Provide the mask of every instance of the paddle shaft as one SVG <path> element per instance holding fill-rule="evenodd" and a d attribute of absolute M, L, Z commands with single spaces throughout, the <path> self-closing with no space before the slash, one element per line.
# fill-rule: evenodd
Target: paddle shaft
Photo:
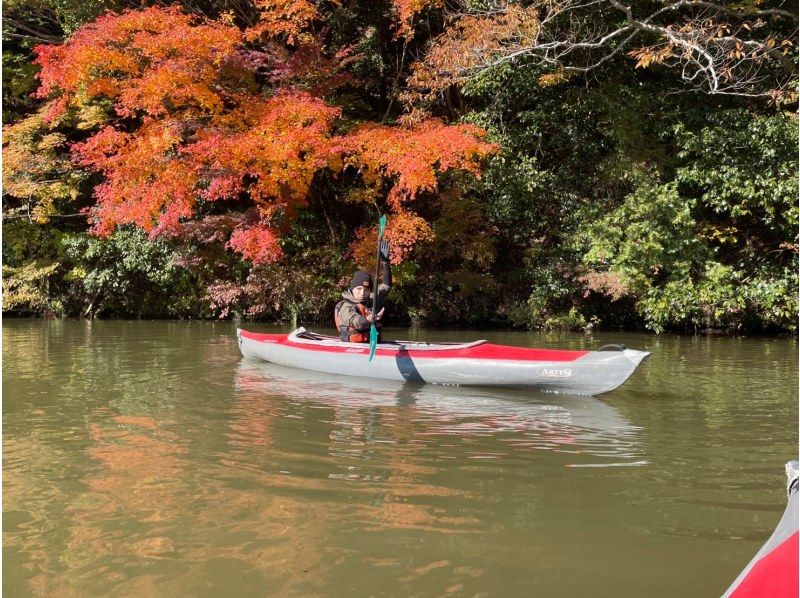
<path fill-rule="evenodd" d="M 381 241 L 386 224 L 386 215 L 380 217 L 377 236 L 376 269 L 376 275 L 374 281 L 372 308 L 372 319 L 370 329 L 370 344 L 369 361 L 372 361 L 376 351 L 378 334 L 377 328 L 375 322 L 378 311 L 378 277 L 380 274 L 381 250 Z"/>
<path fill-rule="evenodd" d="M 375 327 L 375 320 L 378 310 L 378 296 L 379 284 L 378 279 L 380 274 L 381 256 L 380 246 L 382 237 L 382 231 L 379 231 L 377 243 L 376 266 L 376 271 L 373 294 L 372 313 L 373 320 L 371 325 Z"/>

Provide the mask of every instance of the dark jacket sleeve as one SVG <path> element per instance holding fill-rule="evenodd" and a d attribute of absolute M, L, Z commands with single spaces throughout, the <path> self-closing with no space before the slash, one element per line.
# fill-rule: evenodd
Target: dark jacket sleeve
<path fill-rule="evenodd" d="M 384 266 L 382 280 L 381 284 L 378 285 L 378 300 L 379 308 L 385 306 L 386 298 L 390 291 L 392 284 L 392 279 L 391 268 L 389 264 L 384 262 Z"/>
<path fill-rule="evenodd" d="M 388 262 L 384 262 L 383 276 L 382 280 L 382 284 L 390 289 L 392 285 L 392 280 L 391 267 Z"/>

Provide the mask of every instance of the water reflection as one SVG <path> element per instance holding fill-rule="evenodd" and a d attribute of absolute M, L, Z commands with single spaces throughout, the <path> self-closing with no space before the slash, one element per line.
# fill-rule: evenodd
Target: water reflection
<path fill-rule="evenodd" d="M 669 596 L 718 594 L 760 547 L 785 505 L 781 470 L 787 454 L 796 448 L 797 390 L 797 340 L 702 339 L 625 335 L 543 337 L 491 332 L 493 343 L 587 349 L 615 341 L 653 351 L 653 359 L 620 390 L 602 399 L 534 394 L 526 391 L 431 386 L 319 376 L 311 372 L 242 361 L 230 324 L 139 322 L 9 322 L 3 328 L 4 591 L 10 596 L 173 595 L 364 595 L 367 591 L 421 595 L 592 595 L 600 578 L 610 593 Z M 433 340 L 475 340 L 475 332 L 423 332 Z"/>
<path fill-rule="evenodd" d="M 244 360 L 236 371 L 236 389 L 242 393 L 258 396 L 261 402 L 275 396 L 334 409 L 339 427 L 347 428 L 350 438 L 346 439 L 341 428 L 333 436 L 332 451 L 352 451 L 358 444 L 356 437 L 369 441 L 371 430 L 377 425 L 376 414 L 392 417 L 391 428 L 398 430 L 403 419 L 405 427 L 413 428 L 412 437 L 440 436 L 471 437 L 495 435 L 508 446 L 519 449 L 542 449 L 562 452 L 628 459 L 640 459 L 643 453 L 639 428 L 628 421 L 615 408 L 599 399 L 591 397 L 534 393 L 528 390 L 435 386 L 337 376 Z"/>

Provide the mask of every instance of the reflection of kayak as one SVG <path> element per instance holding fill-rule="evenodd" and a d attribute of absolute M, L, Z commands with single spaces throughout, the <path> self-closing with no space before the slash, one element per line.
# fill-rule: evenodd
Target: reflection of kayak
<path fill-rule="evenodd" d="M 482 340 L 464 344 L 399 341 L 378 343 L 373 361 L 368 360 L 369 347 L 361 343 L 342 342 L 338 338 L 311 333 L 300 328 L 289 334 L 261 334 L 237 330 L 240 349 L 243 355 L 283 365 L 322 372 L 391 380 L 425 382 L 444 384 L 492 386 L 522 386 L 544 391 L 578 394 L 598 394 L 615 389 L 628 379 L 648 353 L 626 349 L 610 351 L 582 351 L 535 349 L 491 344 Z"/>
<path fill-rule="evenodd" d="M 415 384 L 400 381 L 376 380 L 328 374 L 266 363 L 243 361 L 236 372 L 236 387 L 239 392 L 272 397 L 281 397 L 336 409 L 380 410 L 387 407 L 414 407 L 414 421 L 425 427 L 427 433 L 456 434 L 460 435 L 515 434 L 510 442 L 521 447 L 559 451 L 591 456 L 630 460 L 641 459 L 640 428 L 630 423 L 618 410 L 597 398 L 562 394 L 556 401 L 552 395 L 532 393 L 527 389 L 462 387 Z"/>
<path fill-rule="evenodd" d="M 797 598 L 799 589 L 798 562 L 798 461 L 790 461 L 786 466 L 788 481 L 788 503 L 783 516 L 771 537 L 728 589 L 723 598 L 765 597 L 776 598 Z"/>

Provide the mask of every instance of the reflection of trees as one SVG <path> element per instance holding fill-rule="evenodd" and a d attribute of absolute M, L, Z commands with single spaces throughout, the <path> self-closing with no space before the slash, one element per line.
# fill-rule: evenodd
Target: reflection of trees
<path fill-rule="evenodd" d="M 331 403 L 333 428 L 328 437 L 329 468 L 334 468 L 328 475 L 331 489 L 352 497 L 340 543 L 353 551 L 351 564 L 344 570 L 360 572 L 361 585 L 357 585 L 340 574 L 338 579 L 331 573 L 332 581 L 339 587 L 362 591 L 372 575 L 376 584 L 401 583 L 406 593 L 440 594 L 464 589 L 459 580 L 481 577 L 487 569 L 455 564 L 440 554 L 431 560 L 431 553 L 439 552 L 432 546 L 447 545 L 448 538 L 471 536 L 487 531 L 480 520 L 472 515 L 464 515 L 462 510 L 480 495 L 460 487 L 458 477 L 448 484 L 442 474 L 449 468 L 431 461 L 432 446 L 424 440 L 428 424 L 414 405 L 401 400 L 398 405 L 356 407 Z M 420 555 L 411 550 L 406 554 L 397 550 L 400 545 L 414 545 L 424 538 L 427 548 Z M 452 546 L 442 551 L 452 556 Z"/>
<path fill-rule="evenodd" d="M 35 526 L 42 526 L 38 534 L 29 524 L 18 533 L 4 533 L 4 541 L 14 552 L 15 576 L 21 571 L 29 573 L 26 590 L 36 595 L 82 595 L 83 591 L 104 592 L 129 579 L 130 569 L 174 551 L 173 538 L 163 527 L 182 515 L 187 500 L 180 500 L 186 493 L 179 487 L 185 464 L 181 456 L 186 450 L 175 444 L 173 436 L 158 429 L 153 418 L 115 416 L 107 411 L 96 413 L 88 427 L 90 442 L 84 453 L 96 464 L 88 470 L 82 467 L 78 486 L 72 479 L 80 460 L 62 449 L 55 451 L 37 439 L 50 433 L 36 428 L 22 437 L 4 438 L 6 451 L 24 456 L 25 465 L 6 462 L 13 472 L 4 477 L 4 511 L 25 511 Z M 140 580 L 133 585 L 140 589 L 148 587 Z M 67 469 L 57 470 L 62 461 Z M 113 564 L 126 563 L 124 568 Z"/>
<path fill-rule="evenodd" d="M 607 454 L 618 460 L 638 451 L 638 431 L 612 407 L 585 397 L 572 401 L 562 396 L 516 397 L 513 391 L 415 386 L 412 398 L 407 386 L 346 378 L 316 377 L 313 373 L 242 361 L 235 376 L 239 398 L 254 395 L 283 412 L 275 418 L 269 468 L 291 470 L 279 492 L 296 493 L 309 483 L 302 473 L 319 483 L 317 499 L 329 501 L 321 514 L 320 541 L 330 543 L 333 536 L 342 561 L 322 576 L 335 587 L 348 587 L 348 572 L 398 581 L 420 593 L 440 593 L 459 585 L 482 586 L 491 566 L 465 555 L 481 553 L 488 539 L 494 554 L 487 562 L 494 564 L 513 557 L 514 547 L 499 547 L 490 539 L 509 518 L 531 530 L 540 526 L 540 503 L 547 501 L 546 490 L 533 486 L 520 498 L 522 479 L 497 476 L 505 459 L 528 461 L 535 450 L 586 450 L 591 455 Z M 323 438 L 324 430 L 327 446 L 305 445 L 300 457 L 296 448 L 296 436 Z M 510 511 L 498 516 L 490 505 L 510 505 Z M 426 549 L 418 551 L 413 548 L 424 540 Z M 518 497 L 509 504 L 509 493 Z M 296 463 L 299 458 L 314 465 Z"/>
<path fill-rule="evenodd" d="M 180 457 L 186 453 L 186 448 L 174 442 L 179 439 L 173 434 L 159 429 L 154 419 L 148 416 L 126 416 L 112 415 L 107 423 L 89 423 L 89 433 L 94 444 L 87 450 L 88 456 L 99 462 L 102 466 L 83 480 L 94 495 L 91 508 L 80 509 L 80 514 L 90 520 L 104 518 L 122 512 L 139 522 L 160 522 L 175 519 L 182 510 L 182 506 L 176 500 L 182 489 L 179 482 L 186 467 L 185 459 Z"/>
<path fill-rule="evenodd" d="M 71 524 L 60 561 L 64 569 L 48 579 L 49 588 L 57 593 L 73 584 L 94 591 L 107 591 L 115 587 L 125 592 L 154 588 L 160 560 L 174 557 L 176 549 L 175 524 L 180 522 L 191 502 L 191 496 L 185 489 L 186 451 L 175 435 L 160 429 L 156 421 L 150 416 L 121 416 L 101 411 L 96 413 L 88 427 L 91 443 L 85 453 L 97 464 L 81 479 L 86 489 L 64 512 Z"/>
<path fill-rule="evenodd" d="M 242 396 L 236 401 L 229 421 L 228 442 L 231 446 L 246 447 L 266 447 L 272 445 L 274 441 L 272 431 L 275 415 L 274 410 L 268 403 L 252 396 Z"/>
<path fill-rule="evenodd" d="M 211 525 L 219 515 L 229 522 L 237 519 L 235 509 L 240 500 L 250 507 L 249 530 L 258 536 L 253 544 L 269 543 L 244 556 L 223 548 L 231 558 L 245 559 L 264 576 L 276 591 L 291 592 L 321 591 L 336 581 L 336 576 L 365 562 L 378 567 L 396 567 L 396 553 L 380 554 L 380 546 L 390 546 L 374 535 L 379 533 L 387 538 L 412 533 L 447 535 L 475 532 L 477 520 L 451 512 L 469 493 L 434 480 L 440 468 L 425 462 L 429 448 L 417 440 L 426 422 L 415 422 L 415 410 L 394 406 L 362 408 L 305 401 L 304 388 L 297 380 L 270 378 L 265 386 L 262 376 L 237 375 L 237 396 L 228 439 L 238 454 L 228 465 L 237 467 L 238 487 L 243 476 L 265 492 L 243 494 L 218 480 L 214 484 L 215 502 L 225 513 L 216 514 L 216 507 L 204 510 L 201 525 Z M 258 443 L 256 434 L 242 433 L 241 420 L 253 418 L 259 431 L 273 423 L 268 435 L 273 444 Z M 247 451 L 241 450 L 248 441 L 252 441 Z M 412 577 L 425 575 L 427 569 Z"/>
<path fill-rule="evenodd" d="M 439 471 L 438 467 L 426 464 L 429 459 L 429 446 L 417 441 L 426 426 L 418 420 L 418 414 L 413 406 L 405 405 L 378 409 L 355 409 L 347 407 L 333 407 L 336 429 L 331 432 L 329 453 L 335 457 L 345 457 L 358 463 L 348 467 L 348 473 L 329 473 L 329 478 L 352 482 L 369 481 L 373 488 L 370 503 L 361 504 L 361 516 L 366 531 L 415 529 L 447 533 L 465 533 L 478 522 L 472 517 L 448 516 L 445 510 L 424 502 L 433 497 L 469 498 L 469 493 L 432 482 Z M 379 463 L 380 473 L 368 473 L 374 468 L 373 462 Z"/>
<path fill-rule="evenodd" d="M 419 537 L 437 540 L 476 538 L 486 531 L 479 504 L 501 491 L 500 487 L 470 488 L 463 478 L 467 442 L 483 445 L 483 436 L 534 434 L 534 440 L 572 423 L 559 414 L 510 401 L 509 411 L 497 411 L 504 402 L 444 390 L 392 386 L 348 395 L 346 388 L 288 378 L 236 375 L 237 392 L 230 395 L 230 368 L 239 361 L 233 336 L 215 333 L 210 327 L 172 323 L 94 323 L 55 326 L 49 335 L 39 322 L 8 348 L 14 360 L 40 361 L 41 368 L 25 370 L 35 381 L 35 395 L 20 395 L 12 413 L 18 450 L 25 442 L 35 476 L 6 477 L 12 485 L 8 497 L 26 514 L 59 530 L 53 539 L 27 530 L 8 539 L 32 574 L 28 588 L 43 594 L 64 592 L 144 594 L 203 591 L 216 580 L 228 578 L 232 587 L 264 587 L 275 593 L 321 592 L 342 571 L 368 563 L 394 567 L 396 575 L 451 577 L 456 568 L 414 559 L 412 571 L 398 560 L 393 543 Z M 49 460 L 54 455 L 71 464 L 70 482 L 55 478 Z M 498 451 L 528 451 L 530 447 L 498 447 Z M 47 491 L 35 496 L 45 477 L 51 485 Z M 64 443 L 67 429 L 79 444 Z M 481 568 L 463 575 L 482 575 Z"/>
<path fill-rule="evenodd" d="M 689 338 L 673 336 L 645 337 L 639 334 L 647 340 L 647 349 L 653 353 L 628 384 L 610 396 L 614 404 L 627 413 L 636 413 L 637 422 L 643 416 L 654 425 L 671 426 L 665 438 L 674 438 L 676 434 L 712 434 L 717 438 L 725 439 L 743 432 L 752 433 L 753 426 L 773 429 L 772 417 L 784 417 L 794 422 L 797 418 L 798 377 L 796 373 L 797 339 L 739 339 L 704 337 Z M 678 422 L 675 409 L 634 409 L 642 399 L 665 401 L 681 407 Z M 795 434 L 786 440 L 786 445 L 794 445 Z"/>
<path fill-rule="evenodd" d="M 192 543 L 186 547 L 184 558 L 197 563 L 221 561 L 233 563 L 243 572 L 242 587 L 258 588 L 266 593 L 282 595 L 324 591 L 326 572 L 335 565 L 327 555 L 331 523 L 336 522 L 341 506 L 328 498 L 329 485 L 326 479 L 309 476 L 305 470 L 314 468 L 317 458 L 297 446 L 297 437 L 302 435 L 306 420 L 292 418 L 283 405 L 270 400 L 265 394 L 248 392 L 241 387 L 231 407 L 227 430 L 223 433 L 226 445 L 205 479 L 193 525 L 197 532 Z M 284 425 L 276 429 L 276 421 Z"/>
<path fill-rule="evenodd" d="M 32 592 L 38 595 L 45 595 L 47 573 L 59 566 L 58 556 L 63 548 L 62 539 L 54 535 L 55 522 L 63 519 L 64 505 L 57 470 L 58 464 L 64 461 L 63 452 L 49 450 L 39 429 L 35 428 L 29 433 L 19 436 L 9 431 L 7 424 L 4 428 L 3 449 L 3 533 L 4 561 L 3 590 L 11 595 Z"/>
<path fill-rule="evenodd" d="M 355 452 L 367 460 L 376 449 L 375 438 L 386 427 L 394 429 L 396 414 L 412 414 L 413 433 L 419 438 L 500 438 L 504 443 L 493 456 L 502 457 L 510 450 L 525 451 L 540 449 L 622 458 L 641 458 L 639 431 L 613 407 L 598 399 L 563 395 L 537 395 L 527 390 L 448 387 L 430 385 L 409 387 L 396 382 L 341 377 L 333 379 L 324 374 L 265 364 L 242 362 L 237 372 L 237 387 L 243 390 L 300 398 L 304 404 L 323 405 L 333 409 L 338 424 L 331 433 L 332 456 L 343 457 Z M 394 439 L 382 439 L 394 446 Z"/>
<path fill-rule="evenodd" d="M 448 514 L 449 509 L 442 505 L 436 506 L 431 500 L 440 497 L 447 497 L 461 501 L 473 500 L 476 496 L 462 489 L 449 487 L 434 481 L 439 468 L 423 464 L 428 459 L 426 447 L 419 443 L 404 443 L 402 436 L 393 431 L 392 435 L 398 440 L 398 447 L 389 453 L 390 457 L 388 465 L 390 472 L 387 478 L 387 487 L 378 503 L 374 527 L 367 526 L 366 530 L 408 530 L 415 529 L 448 534 L 477 532 L 480 528 L 480 521 L 471 516 Z"/>
<path fill-rule="evenodd" d="M 610 495 L 604 512 L 618 513 L 629 529 L 652 529 L 655 508 L 661 535 L 714 540 L 743 535 L 757 545 L 783 508 L 782 464 L 797 435 L 792 427 L 781 437 L 772 437 L 784 422 L 796 421 L 796 341 L 712 339 L 603 334 L 593 345 L 619 341 L 654 353 L 625 387 L 602 400 L 498 391 L 354 382 L 240 362 L 233 336 L 200 325 L 112 323 L 89 330 L 84 323 L 59 322 L 4 328 L 4 495 L 5 582 L 8 595 L 167 594 L 224 594 L 257 587 L 269 594 L 324 594 L 331 588 L 352 588 L 355 579 L 406 584 L 412 594 L 439 594 L 463 582 L 468 590 L 491 589 L 494 569 L 518 562 L 520 548 L 530 547 L 530 532 L 556 538 L 565 522 L 542 517 L 561 513 L 563 484 L 549 482 L 565 474 L 572 490 L 563 513 L 591 503 L 595 495 Z M 635 474 L 630 468 L 565 470 L 564 463 L 641 460 L 652 463 Z M 572 533 L 588 521 L 586 511 L 570 522 Z M 643 495 L 651 497 L 657 506 L 631 504 Z M 570 548 L 580 558 L 592 546 Z M 741 549 L 746 561 L 755 550 L 749 545 Z M 567 345 L 561 337 L 546 342 Z"/>

